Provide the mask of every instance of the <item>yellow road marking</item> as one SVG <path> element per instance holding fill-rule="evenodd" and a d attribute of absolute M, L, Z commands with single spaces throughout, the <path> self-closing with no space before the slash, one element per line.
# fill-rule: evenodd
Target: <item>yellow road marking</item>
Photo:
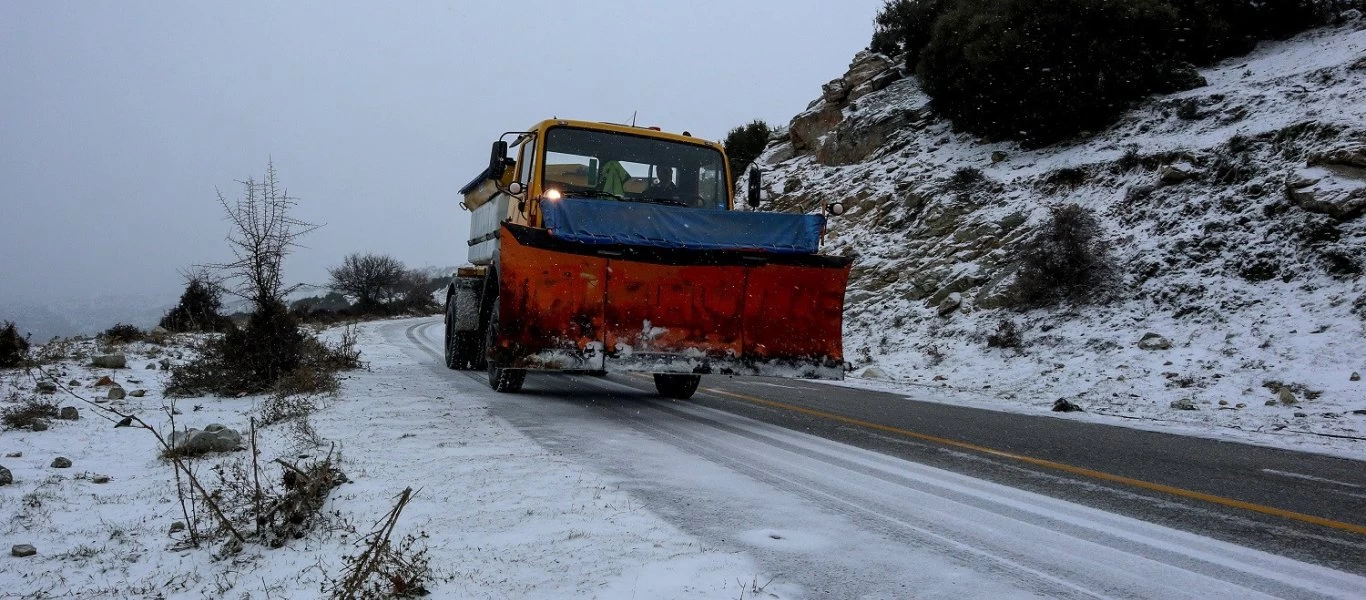
<path fill-rule="evenodd" d="M 1366 526 L 1344 522 L 1273 507 L 1157 483 L 1136 479 L 1054 461 L 1017 454 L 958 440 L 926 434 L 827 412 L 713 388 L 701 388 L 706 392 L 738 399 L 753 403 L 866 428 L 957 448 L 965 449 L 1082 476 L 1225 506 L 1322 526 L 1352 533 L 1366 535 Z"/>

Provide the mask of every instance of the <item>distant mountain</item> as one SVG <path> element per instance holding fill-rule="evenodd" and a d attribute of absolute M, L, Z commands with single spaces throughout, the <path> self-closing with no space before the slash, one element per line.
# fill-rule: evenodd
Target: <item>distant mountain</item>
<path fill-rule="evenodd" d="M 175 305 L 167 297 L 130 294 L 115 294 L 61 299 L 41 304 L 30 302 L 11 302 L 0 305 L 0 321 L 14 321 L 21 332 L 30 334 L 35 342 L 44 342 L 55 336 L 89 335 L 103 331 L 118 323 L 127 323 L 143 328 L 154 327 L 165 312 Z"/>

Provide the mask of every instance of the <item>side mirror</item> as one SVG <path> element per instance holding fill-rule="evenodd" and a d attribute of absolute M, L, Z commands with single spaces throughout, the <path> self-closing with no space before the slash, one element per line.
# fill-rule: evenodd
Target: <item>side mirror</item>
<path fill-rule="evenodd" d="M 761 177 L 760 171 L 756 168 L 751 167 L 749 174 L 747 188 L 747 203 L 752 208 L 756 208 L 760 205 Z"/>
<path fill-rule="evenodd" d="M 520 182 L 515 181 L 507 185 L 507 190 L 509 194 L 516 195 L 520 195 L 524 191 L 523 186 Z"/>
<path fill-rule="evenodd" d="M 845 213 L 845 208 L 842 202 L 834 201 L 827 204 L 826 207 L 827 211 L 833 216 L 839 216 Z"/>
<path fill-rule="evenodd" d="M 508 145 L 505 141 L 500 140 L 493 142 L 488 168 L 488 178 L 495 180 L 501 180 L 505 172 Z"/>

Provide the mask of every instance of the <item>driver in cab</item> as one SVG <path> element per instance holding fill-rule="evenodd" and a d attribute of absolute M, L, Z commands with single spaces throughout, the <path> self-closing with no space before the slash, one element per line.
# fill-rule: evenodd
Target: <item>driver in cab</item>
<path fill-rule="evenodd" d="M 644 197 L 656 199 L 677 200 L 677 196 L 678 192 L 677 187 L 673 181 L 673 173 L 671 167 L 657 167 L 656 180 L 644 191 Z"/>

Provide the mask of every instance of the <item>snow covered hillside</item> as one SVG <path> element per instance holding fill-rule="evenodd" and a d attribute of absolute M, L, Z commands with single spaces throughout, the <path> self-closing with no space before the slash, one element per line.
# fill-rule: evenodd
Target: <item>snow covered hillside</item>
<path fill-rule="evenodd" d="M 1288 41 L 1264 43 L 1248 56 L 1231 59 L 1202 72 L 1208 86 L 1148 100 L 1113 127 L 1079 142 L 1031 150 L 1009 143 L 988 143 L 958 132 L 932 112 L 914 77 L 904 77 L 896 60 L 865 52 L 773 141 L 759 161 L 771 203 L 764 209 L 812 212 L 828 201 L 842 200 L 850 211 L 829 221 L 828 251 L 857 258 L 846 302 L 846 351 L 857 385 L 932 386 L 952 393 L 942 398 L 1014 410 L 1047 411 L 1062 397 L 1107 422 L 1219 432 L 1250 441 L 1358 455 L 1366 433 L 1366 364 L 1366 119 L 1366 20 L 1357 15 L 1341 26 L 1310 31 Z M 1109 304 L 1019 312 L 1007 307 L 1021 241 L 1030 238 L 1054 207 L 1070 203 L 1092 210 L 1102 224 L 1123 276 L 1118 300 Z M 1009 320 L 1023 332 L 1021 348 L 988 347 L 987 337 Z"/>

